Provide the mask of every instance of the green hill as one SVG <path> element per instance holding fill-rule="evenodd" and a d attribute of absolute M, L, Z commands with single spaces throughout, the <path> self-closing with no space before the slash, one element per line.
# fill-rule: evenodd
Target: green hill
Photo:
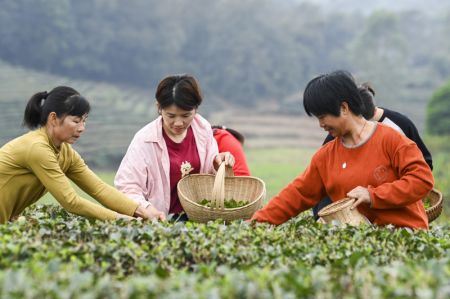
<path fill-rule="evenodd" d="M 0 145 L 4 144 L 10 140 L 24 133 L 28 129 L 21 126 L 25 105 L 32 94 L 38 91 L 49 90 L 58 85 L 67 85 L 72 87 L 88 98 L 92 106 L 85 133 L 75 147 L 92 167 L 103 168 L 119 162 L 136 131 L 152 119 L 156 112 L 153 100 L 153 91 L 119 86 L 109 84 L 89 81 L 78 80 L 47 74 L 13 66 L 4 62 L 0 61 Z"/>
<path fill-rule="evenodd" d="M 73 87 L 89 99 L 92 108 L 87 125 L 87 129 L 75 147 L 92 168 L 116 169 L 122 158 L 129 143 L 137 131 L 156 116 L 156 111 L 153 98 L 154 90 L 144 90 L 127 86 L 117 86 L 112 84 L 67 78 L 22 68 L 0 61 L 0 128 L 0 146 L 28 130 L 21 126 L 25 105 L 32 94 L 38 91 L 49 90 L 58 85 L 67 85 Z M 317 125 L 314 119 L 300 116 L 300 105 L 296 104 L 298 111 L 296 115 L 285 113 L 279 109 L 278 105 L 273 106 L 263 105 L 243 110 L 230 104 L 226 100 L 218 98 L 207 98 L 200 108 L 200 113 L 208 118 L 212 124 L 220 124 L 237 129 L 243 133 L 246 138 L 246 147 L 255 148 L 282 147 L 309 148 L 317 148 L 321 143 L 324 136 L 323 132 Z"/>

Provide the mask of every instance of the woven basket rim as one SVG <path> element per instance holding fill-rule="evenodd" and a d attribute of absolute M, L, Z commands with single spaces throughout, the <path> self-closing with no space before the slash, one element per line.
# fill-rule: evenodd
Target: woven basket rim
<path fill-rule="evenodd" d="M 434 188 L 430 191 L 430 195 L 432 193 L 434 193 L 438 195 L 438 199 L 437 200 L 434 204 L 434 205 L 429 207 L 427 210 L 432 210 L 439 207 L 442 204 L 443 200 L 443 193 L 438 190 Z M 423 199 L 424 200 L 426 200 L 428 196 Z"/>
<path fill-rule="evenodd" d="M 355 199 L 351 198 L 344 198 L 340 200 L 335 202 L 334 202 L 320 210 L 318 214 L 320 217 L 327 216 L 328 216 L 332 214 L 343 210 L 349 206 L 354 203 Z"/>
<path fill-rule="evenodd" d="M 207 207 L 196 202 L 190 199 L 178 188 L 178 184 L 183 180 L 187 180 L 190 177 L 200 176 L 204 176 L 215 177 L 215 175 L 213 174 L 191 174 L 184 177 L 178 182 L 177 187 L 177 192 L 180 192 L 183 196 L 183 200 L 185 200 L 193 204 L 198 207 L 209 210 L 210 211 L 214 211 L 218 212 L 226 210 L 227 211 L 236 211 L 250 206 L 258 202 L 260 197 L 265 193 L 265 184 L 263 180 L 257 177 L 253 176 L 236 176 L 226 177 L 225 179 L 229 178 L 232 179 L 238 178 L 236 179 L 244 178 L 255 179 L 261 183 L 262 185 L 261 191 L 254 200 L 243 206 L 235 208 L 224 208 L 223 210 L 219 208 L 211 207 Z"/>
<path fill-rule="evenodd" d="M 435 188 L 434 188 L 429 192 L 431 193 L 429 194 L 434 193 L 438 195 L 438 198 L 434 205 L 426 209 L 426 214 L 428 218 L 428 222 L 430 223 L 439 217 L 442 212 L 443 208 L 442 203 L 443 205 L 443 196 L 442 192 Z M 424 202 L 428 196 L 423 199 Z"/>
<path fill-rule="evenodd" d="M 198 173 L 194 173 L 196 174 L 191 174 L 187 175 L 181 179 L 180 180 L 180 181 L 189 177 L 200 176 L 210 176 L 215 177 L 215 175 L 214 174 L 210 174 L 202 173 L 204 174 Z M 261 179 L 255 176 L 226 176 L 226 178 L 253 178 L 259 180 L 264 183 Z"/>

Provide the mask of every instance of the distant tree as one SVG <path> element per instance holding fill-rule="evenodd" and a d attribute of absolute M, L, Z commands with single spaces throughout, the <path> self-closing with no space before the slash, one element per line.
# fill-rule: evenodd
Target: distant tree
<path fill-rule="evenodd" d="M 450 135 L 450 80 L 448 83 L 437 90 L 433 95 L 431 99 L 428 104 L 427 111 L 427 129 L 428 133 L 435 135 Z"/>
<path fill-rule="evenodd" d="M 381 86 L 389 93 L 393 93 L 398 88 L 400 79 L 404 78 L 409 52 L 407 46 L 405 37 L 401 29 L 398 15 L 391 12 L 383 11 L 378 11 L 370 15 L 361 29 L 352 46 L 352 54 L 353 66 L 357 68 L 358 73 L 367 75 L 370 80 L 378 82 L 377 86 Z"/>
<path fill-rule="evenodd" d="M 154 87 L 163 76 L 173 73 L 192 73 L 200 80 L 206 97 L 226 100 L 226 104 L 264 107 L 264 101 L 281 103 L 296 93 L 315 75 L 340 68 L 349 69 L 359 78 L 372 81 L 376 87 L 380 104 L 387 103 L 393 108 L 406 107 L 408 115 L 419 111 L 423 123 L 424 99 L 450 74 L 449 37 L 450 14 L 429 15 L 420 9 L 400 13 L 392 11 L 373 11 L 374 4 L 364 4 L 364 11 L 355 11 L 357 0 L 351 0 L 337 11 L 332 4 L 326 5 L 311 1 L 241 0 L 173 0 L 169 1 L 151 0 L 120 1 L 116 0 L 0 0 L 0 59 L 9 63 L 65 76 L 144 87 Z"/>
<path fill-rule="evenodd" d="M 61 67 L 60 62 L 65 59 L 64 54 L 70 52 L 71 37 L 75 29 L 73 21 L 70 11 L 70 3 L 66 0 L 37 0 L 32 2 L 24 0 L 19 0 L 15 1 L 1 1 L 0 20 L 0 54 L 2 58 L 12 63 L 25 65 L 34 68 L 51 72 L 57 72 Z"/>

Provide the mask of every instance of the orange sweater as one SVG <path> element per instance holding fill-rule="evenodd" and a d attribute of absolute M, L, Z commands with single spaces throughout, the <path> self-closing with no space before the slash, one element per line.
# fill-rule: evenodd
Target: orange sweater
<path fill-rule="evenodd" d="M 233 167 L 233 171 L 235 176 L 250 176 L 250 172 L 249 168 L 247 164 L 246 158 L 243 147 L 239 141 L 230 133 L 226 130 L 222 129 L 213 129 L 215 141 L 217 141 L 219 152 L 229 152 L 233 155 L 235 159 L 235 163 Z"/>
<path fill-rule="evenodd" d="M 343 145 L 339 137 L 321 147 L 313 157 L 310 164 L 305 171 L 291 182 L 262 209 L 255 213 L 252 219 L 257 221 L 278 224 L 282 223 L 315 205 L 328 193 L 332 201 L 337 201 L 345 197 L 347 192 L 358 186 L 363 186 L 369 189 L 372 204 L 361 204 L 357 209 L 373 223 L 380 225 L 392 224 L 397 227 L 428 228 L 428 222 L 422 199 L 429 193 L 433 186 L 434 180 L 431 171 L 415 143 L 394 130 L 379 123 L 367 142 L 355 148 L 348 148 Z"/>

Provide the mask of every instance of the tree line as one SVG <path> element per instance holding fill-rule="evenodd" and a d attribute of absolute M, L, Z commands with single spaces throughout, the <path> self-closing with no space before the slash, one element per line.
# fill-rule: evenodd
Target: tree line
<path fill-rule="evenodd" d="M 173 0 L 167 1 L 145 0 L 116 1 L 112 0 L 14 0 L 2 0 L 0 15 L 0 59 L 11 63 L 66 76 L 140 86 L 154 86 L 164 76 L 171 73 L 192 73 L 199 79 L 206 94 L 219 98 L 230 104 L 250 106 L 263 103 L 268 99 L 282 99 L 300 91 L 306 82 L 317 74 L 339 68 L 350 69 L 359 79 L 372 81 L 382 96 L 381 101 L 394 108 L 407 106 L 413 117 L 421 113 L 414 109 L 423 109 L 432 92 L 450 76 L 450 57 L 447 52 L 450 47 L 450 11 L 438 11 L 432 14 L 416 9 L 399 11 L 377 10 L 367 14 L 356 11 L 329 11 L 315 4 L 296 1 L 252 0 L 241 1 L 235 0 Z"/>

